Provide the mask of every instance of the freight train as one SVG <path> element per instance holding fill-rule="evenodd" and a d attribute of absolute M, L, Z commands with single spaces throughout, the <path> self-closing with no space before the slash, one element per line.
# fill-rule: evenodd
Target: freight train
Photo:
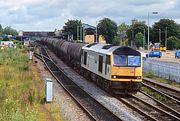
<path fill-rule="evenodd" d="M 40 42 L 45 45 L 49 48 L 63 60 L 68 64 L 77 68 L 78 68 L 78 72 L 87 78 L 93 81 L 98 85 L 106 90 L 111 91 L 117 94 L 135 94 L 139 89 L 141 85 L 142 79 L 142 60 L 141 53 L 129 47 L 122 46 L 116 46 L 108 44 L 104 44 L 94 43 L 90 44 L 76 43 L 69 42 L 67 41 L 54 38 L 43 38 Z"/>

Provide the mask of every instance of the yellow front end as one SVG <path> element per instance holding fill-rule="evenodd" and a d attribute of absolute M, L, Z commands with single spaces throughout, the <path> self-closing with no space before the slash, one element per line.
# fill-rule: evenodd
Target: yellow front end
<path fill-rule="evenodd" d="M 142 80 L 142 66 L 140 67 L 124 67 L 112 66 L 111 69 L 111 81 L 115 81 L 118 82 L 116 81 L 127 82 L 141 82 Z"/>

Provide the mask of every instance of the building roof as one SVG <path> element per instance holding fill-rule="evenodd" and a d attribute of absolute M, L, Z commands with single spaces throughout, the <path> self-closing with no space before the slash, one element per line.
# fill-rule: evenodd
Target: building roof
<path fill-rule="evenodd" d="M 88 28 L 93 29 L 95 30 L 97 28 L 93 26 L 88 24 L 83 23 L 82 26 L 84 29 L 90 29 Z"/>

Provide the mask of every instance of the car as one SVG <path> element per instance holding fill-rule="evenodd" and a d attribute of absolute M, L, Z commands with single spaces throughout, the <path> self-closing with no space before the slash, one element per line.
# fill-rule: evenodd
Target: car
<path fill-rule="evenodd" d="M 163 53 L 159 50 L 155 50 L 153 51 L 148 54 L 146 54 L 147 59 L 149 57 L 156 57 L 161 58 L 162 54 Z"/>
<path fill-rule="evenodd" d="M 175 54 L 175 58 L 180 58 L 180 50 L 176 50 Z"/>

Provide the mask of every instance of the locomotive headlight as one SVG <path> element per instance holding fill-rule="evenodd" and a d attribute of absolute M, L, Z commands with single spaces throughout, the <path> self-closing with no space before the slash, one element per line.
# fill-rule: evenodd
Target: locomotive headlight
<path fill-rule="evenodd" d="M 137 76 L 137 79 L 141 79 L 141 76 Z"/>
<path fill-rule="evenodd" d="M 113 78 L 117 78 L 116 77 L 114 74 Z"/>

